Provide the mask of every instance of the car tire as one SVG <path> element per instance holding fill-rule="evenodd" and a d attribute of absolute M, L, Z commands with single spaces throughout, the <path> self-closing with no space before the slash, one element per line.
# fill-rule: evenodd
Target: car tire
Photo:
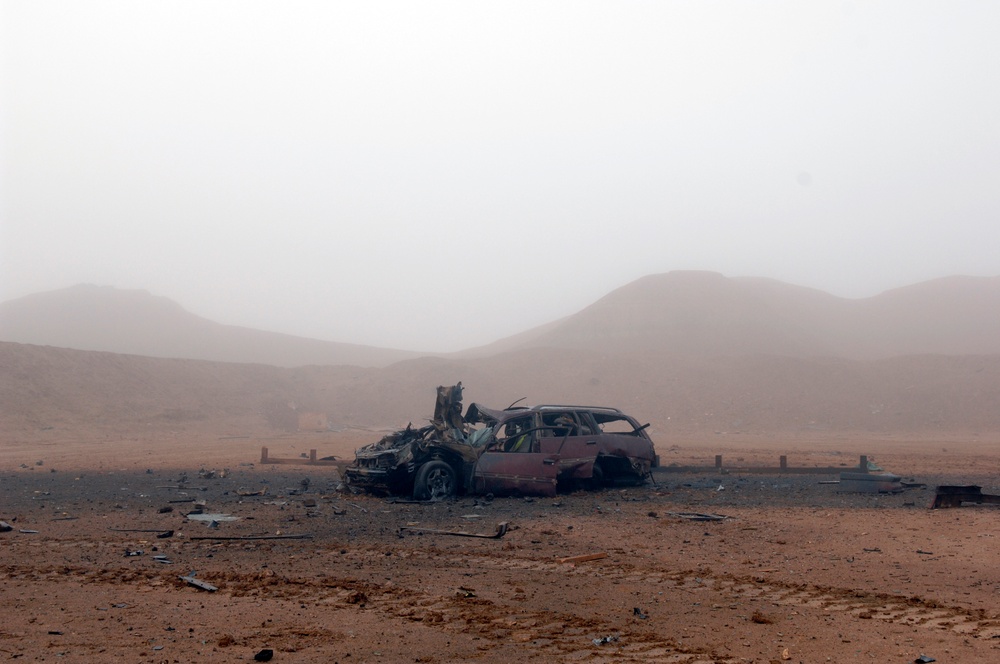
<path fill-rule="evenodd" d="M 432 460 L 422 465 L 416 474 L 413 497 L 418 500 L 441 500 L 457 495 L 457 477 L 454 469 L 446 462 L 439 460 Z"/>

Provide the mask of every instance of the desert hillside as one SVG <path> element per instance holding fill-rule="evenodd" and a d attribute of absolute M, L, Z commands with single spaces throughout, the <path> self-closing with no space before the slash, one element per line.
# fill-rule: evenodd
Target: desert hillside
<path fill-rule="evenodd" d="M 873 359 L 915 354 L 1000 354 L 1000 277 L 949 277 L 891 290 L 869 298 L 853 300 L 772 280 L 755 278 L 728 278 L 712 272 L 673 272 L 645 277 L 616 290 L 574 315 L 523 337 L 515 343 L 505 342 L 479 351 L 546 346 L 587 349 L 598 352 L 637 352 L 709 357 L 761 354 L 803 357 L 841 357 L 853 359 Z"/>
<path fill-rule="evenodd" d="M 4 404 L 0 433 L 13 438 L 38 436 L 47 431 L 99 436 L 127 432 L 210 432 L 221 435 L 255 435 L 265 432 L 292 432 L 299 427 L 299 413 L 321 413 L 330 429 L 395 427 L 423 421 L 432 414 L 435 385 L 464 381 L 467 400 L 502 408 L 524 396 L 529 403 L 562 402 L 616 405 L 651 423 L 657 439 L 667 443 L 705 435 L 830 436 L 845 432 L 887 435 L 997 434 L 1000 424 L 1000 356 L 909 356 L 873 361 L 756 356 L 711 359 L 595 354 L 573 350 L 529 350 L 465 361 L 430 358 L 405 361 L 386 368 L 315 366 L 298 368 L 154 358 L 0 342 L 0 397 Z"/>
<path fill-rule="evenodd" d="M 837 357 L 866 360 L 918 354 L 975 355 L 1000 354 L 1000 277 L 953 277 L 924 282 L 855 301 L 815 290 L 760 278 L 728 278 L 716 273 L 681 271 L 645 277 L 613 291 L 577 313 L 482 347 L 452 353 L 451 358 L 483 358 L 506 352 L 541 348 L 578 349 L 601 353 L 636 353 L 690 357 L 742 356 L 759 354 L 798 357 Z M 171 300 L 145 292 L 82 285 L 0 303 L 0 341 L 138 355 L 286 366 L 337 365 L 384 367 L 402 360 L 420 357 L 421 353 L 310 339 L 221 324 L 191 314 Z"/>
<path fill-rule="evenodd" d="M 216 323 L 188 312 L 175 302 L 140 290 L 127 290 L 80 284 L 71 288 L 35 294 L 0 304 L 0 340 L 51 346 L 137 355 L 290 366 L 313 364 L 380 366 L 419 355 L 419 353 L 305 338 Z"/>
<path fill-rule="evenodd" d="M 431 416 L 435 386 L 463 381 L 467 400 L 502 408 L 517 400 L 617 405 L 650 423 L 663 442 L 710 435 L 833 436 L 846 432 L 879 435 L 997 435 L 1000 424 L 1000 279 L 954 277 L 894 290 L 866 300 L 847 300 L 817 291 L 763 279 L 732 279 L 706 272 L 677 272 L 643 278 L 610 294 L 577 314 L 483 348 L 441 357 L 311 340 L 221 325 L 191 315 L 174 302 L 139 291 L 79 287 L 6 302 L 0 310 L 0 398 L 4 404 L 0 432 L 9 437 L 32 437 L 60 431 L 95 437 L 154 432 L 236 435 L 296 431 L 307 414 L 329 429 L 396 427 Z"/>

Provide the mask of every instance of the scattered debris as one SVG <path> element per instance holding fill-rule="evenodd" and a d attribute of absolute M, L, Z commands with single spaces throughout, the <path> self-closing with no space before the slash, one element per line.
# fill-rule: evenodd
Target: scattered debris
<path fill-rule="evenodd" d="M 153 556 L 153 560 L 159 563 L 166 564 L 173 564 L 173 561 L 168 558 L 167 556 L 163 555 L 157 555 Z"/>
<path fill-rule="evenodd" d="M 29 529 L 21 529 L 20 528 L 19 533 L 26 534 L 38 534 L 39 530 Z"/>
<path fill-rule="evenodd" d="M 13 530 L 13 528 L 11 525 L 4 521 L 0 521 L 0 532 L 9 532 Z"/>
<path fill-rule="evenodd" d="M 889 473 L 845 472 L 840 474 L 840 492 L 863 493 L 896 493 L 904 490 L 900 476 Z"/>
<path fill-rule="evenodd" d="M 926 664 L 937 661 L 935 658 L 922 654 L 914 660 L 914 664 Z"/>
<path fill-rule="evenodd" d="M 109 528 L 109 530 L 114 532 L 137 533 L 157 533 L 156 538 L 163 539 L 173 537 L 174 533 L 174 530 L 153 529 L 129 529 Z"/>
<path fill-rule="evenodd" d="M 144 550 L 131 550 L 127 548 L 124 553 L 125 557 L 135 557 L 144 555 Z"/>
<path fill-rule="evenodd" d="M 927 551 L 921 550 L 923 549 L 920 549 L 916 550 L 917 555 L 918 554 L 925 555 L 934 555 L 933 552 Z"/>
<path fill-rule="evenodd" d="M 472 533 L 464 531 L 453 531 L 437 529 L 423 528 L 408 526 L 399 527 L 398 534 L 401 538 L 405 531 L 432 534 L 450 535 L 468 537 L 495 539 L 502 538 L 507 532 L 510 525 L 506 522 L 501 522 L 496 527 L 495 533 L 491 534 Z"/>
<path fill-rule="evenodd" d="M 273 540 L 286 540 L 309 539 L 313 538 L 313 534 L 280 534 L 276 535 L 267 535 L 229 536 L 194 536 L 187 538 L 191 540 L 231 541 Z"/>
<path fill-rule="evenodd" d="M 642 620 L 645 620 L 649 618 L 648 614 L 645 614 L 640 607 L 633 607 L 633 615 L 637 617 Z"/>
<path fill-rule="evenodd" d="M 607 552 L 600 552 L 598 553 L 588 554 L 566 557 L 558 559 L 557 562 L 562 563 L 573 563 L 584 562 L 602 559 L 608 557 Z"/>
<path fill-rule="evenodd" d="M 733 518 L 725 515 L 696 513 L 676 512 L 669 512 L 665 514 L 675 517 L 695 521 L 719 521 Z"/>
<path fill-rule="evenodd" d="M 195 571 L 193 571 L 188 575 L 178 577 L 183 581 L 196 588 L 210 592 L 214 592 L 218 590 L 217 587 L 204 581 L 195 578 Z"/>
<path fill-rule="evenodd" d="M 599 638 L 593 639 L 592 642 L 596 645 L 600 646 L 608 643 L 617 642 L 619 639 L 619 635 L 615 634 Z"/>
<path fill-rule="evenodd" d="M 979 504 L 1000 504 L 1000 495 L 983 494 L 980 486 L 972 485 L 965 486 L 943 485 L 938 487 L 931 509 L 961 507 L 964 503 Z"/>
<path fill-rule="evenodd" d="M 270 661 L 273 657 L 273 649 L 263 649 L 254 655 L 254 661 L 261 662 L 265 662 Z"/>
<path fill-rule="evenodd" d="M 208 522 L 210 523 L 215 522 L 215 523 L 236 521 L 241 518 L 227 514 L 220 513 L 190 512 L 185 516 L 190 520 Z"/>
<path fill-rule="evenodd" d="M 237 495 L 241 497 L 264 496 L 267 494 L 267 486 L 257 491 L 253 491 L 245 490 L 241 488 L 236 491 Z"/>

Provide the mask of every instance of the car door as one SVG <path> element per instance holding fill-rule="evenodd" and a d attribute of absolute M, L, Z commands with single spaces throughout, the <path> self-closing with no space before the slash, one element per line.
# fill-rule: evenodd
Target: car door
<path fill-rule="evenodd" d="M 479 458 L 474 469 L 473 484 L 474 492 L 479 494 L 492 493 L 496 495 L 522 494 L 552 497 L 556 495 L 556 483 L 559 470 L 558 456 L 550 453 L 532 452 L 508 452 L 501 449 L 486 450 Z"/>
<path fill-rule="evenodd" d="M 548 452 L 559 456 L 560 471 L 565 479 L 586 479 L 592 476 L 593 464 L 597 456 L 598 438 L 588 420 L 581 417 L 581 413 L 569 410 L 546 410 L 541 415 L 541 427 L 539 431 L 539 447 L 542 452 Z"/>

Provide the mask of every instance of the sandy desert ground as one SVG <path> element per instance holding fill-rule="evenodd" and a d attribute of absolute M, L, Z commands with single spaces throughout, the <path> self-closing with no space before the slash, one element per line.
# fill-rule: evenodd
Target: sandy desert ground
<path fill-rule="evenodd" d="M 715 453 L 740 464 L 772 465 L 785 453 L 791 466 L 850 466 L 867 453 L 888 470 L 929 485 L 894 495 L 843 494 L 822 475 L 655 474 L 656 482 L 640 487 L 564 494 L 552 499 L 467 497 L 438 504 L 414 504 L 339 492 L 333 467 L 259 464 L 260 447 L 267 445 L 272 456 L 296 457 L 315 447 L 320 455 L 347 455 L 378 432 L 355 431 L 273 437 L 139 436 L 116 441 L 76 439 L 54 432 L 0 448 L 0 517 L 14 528 L 0 535 L 0 657 L 30 661 L 242 662 L 269 648 L 275 662 L 349 662 L 549 661 L 572 662 L 911 662 L 923 654 L 942 662 L 1000 662 L 1000 568 L 996 565 L 1000 510 L 988 506 L 930 511 L 933 487 L 940 483 L 981 484 L 987 493 L 1000 493 L 1000 446 L 974 436 L 919 440 L 874 440 L 848 436 L 815 440 L 724 437 L 657 445 L 665 464 L 712 463 Z M 511 527 L 502 539 L 470 538 L 399 529 L 403 527 L 490 533 L 503 521 Z M 203 500 L 206 510 L 239 517 L 212 527 L 184 516 Z M 674 516 L 687 512 L 725 514 L 726 520 L 702 522 Z M 178 578 L 193 573 L 219 590 L 202 591 Z M 220 539 L 301 534 L 308 539 Z M 605 557 L 575 562 L 563 559 L 593 554 Z"/>

